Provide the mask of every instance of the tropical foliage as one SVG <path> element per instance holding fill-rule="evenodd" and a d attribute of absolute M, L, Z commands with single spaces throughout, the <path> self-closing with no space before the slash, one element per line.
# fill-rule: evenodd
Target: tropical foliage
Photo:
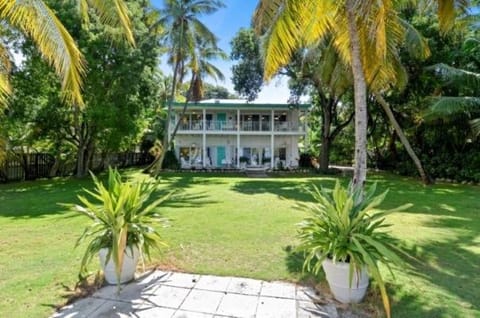
<path fill-rule="evenodd" d="M 29 147 L 52 154 L 57 162 L 66 160 L 76 165 L 76 174 L 83 177 L 91 167 L 92 154 L 101 152 L 103 159 L 113 152 L 126 151 L 137 145 L 150 122 L 158 119 L 154 115 L 161 102 L 161 97 L 159 84 L 161 76 L 157 68 L 160 51 L 157 44 L 161 31 L 151 18 L 153 9 L 129 2 L 128 6 L 131 18 L 131 28 L 137 40 L 135 47 L 123 42 L 111 45 L 111 35 L 119 30 L 104 27 L 97 15 L 92 14 L 88 24 L 84 23 L 81 29 L 77 27 L 81 22 L 81 18 L 74 6 L 53 1 L 50 6 L 55 9 L 57 15 L 65 21 L 65 25 L 82 48 L 84 56 L 90 67 L 86 72 L 83 93 L 84 106 L 71 108 L 63 107 L 61 88 L 57 78 L 30 41 L 23 41 L 21 37 L 12 37 L 24 58 L 23 66 L 12 71 L 12 81 L 14 85 L 14 92 L 5 118 L 0 120 L 8 128 L 6 136 L 13 151 L 17 152 L 25 147 Z"/>
<path fill-rule="evenodd" d="M 62 79 L 62 88 L 66 99 L 70 102 L 79 106 L 83 106 L 82 89 L 83 78 L 85 71 L 85 61 L 73 38 L 46 2 L 42 0 L 23 1 L 9 0 L 0 0 L 0 20 L 12 27 L 19 30 L 33 41 L 45 60 L 54 67 L 55 71 Z M 122 26 L 126 37 L 133 45 L 134 41 L 130 28 L 130 21 L 125 2 L 121 0 L 77 0 L 77 6 L 86 21 L 89 16 L 88 11 L 90 7 L 96 11 L 103 22 L 114 27 Z M 8 74 L 11 68 L 8 50 L 3 44 L 0 48 L 0 59 L 2 71 L 0 77 L 0 103 L 5 106 L 5 98 L 11 91 L 8 79 Z"/>
<path fill-rule="evenodd" d="M 238 61 L 238 63 L 232 66 L 232 80 L 235 90 L 240 96 L 245 98 L 249 101 L 252 101 L 257 98 L 263 84 L 263 63 L 260 51 L 260 41 L 253 29 L 241 29 L 231 41 L 232 51 L 230 57 L 233 61 Z"/>
<path fill-rule="evenodd" d="M 480 112 L 480 73 L 476 73 L 469 71 L 448 66 L 444 64 L 438 64 L 429 68 L 436 74 L 443 79 L 445 83 L 444 86 L 456 88 L 460 96 L 444 96 L 436 98 L 437 99 L 431 108 L 430 112 L 427 116 L 432 118 L 439 117 L 448 119 L 448 117 L 461 113 L 474 114 Z M 480 120 L 475 117 L 472 121 L 473 126 L 478 134 L 480 126 Z"/>
<path fill-rule="evenodd" d="M 290 61 L 293 54 L 299 47 L 315 43 L 328 35 L 332 37 L 332 42 L 345 64 L 351 66 L 353 76 L 355 115 L 355 157 L 353 182 L 358 186 L 362 186 L 366 178 L 367 156 L 367 85 L 376 93 L 400 82 L 402 78 L 398 72 L 399 61 L 397 48 L 403 43 L 408 32 L 398 13 L 398 3 L 393 1 L 358 1 L 354 0 L 336 1 L 279 1 L 265 0 L 259 2 L 254 18 L 254 22 L 257 32 L 265 36 L 264 48 L 265 60 L 265 76 L 269 78 Z M 465 9 L 468 1 L 438 0 L 437 4 L 441 27 L 445 30 L 451 27 L 458 7 Z"/>
<path fill-rule="evenodd" d="M 168 62 L 173 68 L 172 85 L 168 100 L 167 119 L 172 118 L 172 107 L 178 88 L 183 82 L 185 76 L 190 72 L 191 80 L 186 96 L 187 102 L 196 98 L 201 98 L 203 81 L 204 76 L 211 76 L 222 79 L 223 75 L 210 61 L 217 58 L 226 58 L 225 54 L 217 45 L 217 38 L 200 19 L 201 16 L 211 14 L 224 6 L 223 2 L 218 0 L 209 1 L 197 0 L 165 0 L 164 6 L 160 11 L 160 16 L 158 23 L 166 29 L 161 42 L 168 50 Z M 162 142 L 165 149 L 169 149 L 175 134 L 164 133 Z M 153 167 L 154 174 L 158 173 L 162 166 L 165 152 L 163 152 Z M 170 120 L 166 120 L 165 132 L 170 131 Z"/>
<path fill-rule="evenodd" d="M 403 262 L 397 254 L 398 250 L 385 230 L 390 225 L 385 222 L 388 214 L 410 208 L 410 204 L 386 211 L 380 211 L 376 210 L 386 197 L 388 191 L 375 197 L 376 184 L 363 193 L 362 189 L 353 187 L 351 183 L 348 188 L 342 187 L 337 179 L 335 188 L 331 191 L 313 186 L 311 193 L 315 202 L 305 208 L 313 214 L 304 220 L 299 226 L 300 250 L 304 252 L 306 256 L 304 264 L 304 268 L 317 274 L 320 270 L 325 259 L 330 259 L 334 262 L 347 262 L 350 266 L 350 280 L 352 280 L 354 271 L 358 273 L 366 266 L 369 273 L 379 286 L 387 316 L 390 317 L 390 305 L 385 286 L 384 280 L 380 271 L 378 263 L 384 264 L 391 271 L 391 265 L 401 266 Z"/>
<path fill-rule="evenodd" d="M 100 249 L 105 248 L 109 249 L 107 261 L 111 258 L 115 264 L 116 274 L 119 282 L 125 249 L 129 246 L 137 245 L 141 255 L 149 258 L 152 248 L 159 248 L 165 244 L 155 227 L 165 222 L 158 212 L 158 207 L 170 197 L 171 193 L 161 196 L 153 201 L 151 199 L 152 195 L 157 189 L 157 184 L 149 181 L 135 182 L 123 181 L 119 172 L 109 168 L 108 180 L 106 185 L 92 174 L 95 187 L 93 191 L 83 190 L 94 200 L 91 201 L 82 195 L 77 196 L 82 204 L 67 205 L 72 210 L 88 217 L 92 222 L 85 230 L 78 240 L 76 246 L 88 241 L 84 256 L 81 261 L 80 278 L 87 274 L 87 266 L 93 258 L 97 256 Z"/>

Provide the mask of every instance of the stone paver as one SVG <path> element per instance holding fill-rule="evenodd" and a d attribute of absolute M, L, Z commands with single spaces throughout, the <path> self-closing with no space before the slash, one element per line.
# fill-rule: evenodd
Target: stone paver
<path fill-rule="evenodd" d="M 248 295 L 254 295 L 256 296 L 260 294 L 260 292 L 262 285 L 262 281 L 258 280 L 251 279 L 245 278 L 237 278 L 235 277 L 231 279 L 230 283 L 227 288 L 227 292 L 230 293 L 234 293 Z"/>
<path fill-rule="evenodd" d="M 226 291 L 230 283 L 232 278 L 230 277 L 220 277 L 216 276 L 204 275 L 205 276 L 201 276 L 199 280 L 195 286 L 196 289 L 199 289 L 213 291 L 222 291 L 220 292 Z"/>
<path fill-rule="evenodd" d="M 308 301 L 297 301 L 297 318 L 312 318 L 316 317 L 327 318 L 338 318 L 338 314 L 335 305 L 331 304 L 321 305 Z"/>
<path fill-rule="evenodd" d="M 148 297 L 145 302 L 146 302 L 150 305 L 160 307 L 164 307 L 169 308 L 178 309 L 185 299 L 189 293 L 190 289 L 168 286 L 160 286 L 154 293 L 153 295 Z"/>
<path fill-rule="evenodd" d="M 78 301 L 70 305 L 66 306 L 52 316 L 52 318 L 74 318 L 72 317 L 79 318 L 89 318 L 95 310 L 106 302 L 106 299 L 86 298 Z"/>
<path fill-rule="evenodd" d="M 150 318 L 155 317 L 170 318 L 175 314 L 176 310 L 174 309 L 159 307 L 152 307 L 150 308 L 146 308 L 138 310 L 134 312 L 133 317 L 138 318 Z"/>
<path fill-rule="evenodd" d="M 255 316 L 256 309 L 258 302 L 258 296 L 245 295 L 235 294 L 229 294 L 227 293 L 224 297 L 218 309 L 217 314 L 227 316 L 232 316 L 242 318 L 249 318 Z"/>
<path fill-rule="evenodd" d="M 192 290 L 183 303 L 180 308 L 180 309 L 189 311 L 193 311 L 211 314 L 215 314 L 220 303 L 225 293 L 218 292 L 199 290 Z"/>
<path fill-rule="evenodd" d="M 63 308 L 52 316 L 52 318 L 99 318 L 110 317 L 121 318 L 125 317 L 148 318 L 259 318 L 338 318 L 344 316 L 338 313 L 335 304 L 318 302 L 318 294 L 311 288 L 305 287 L 283 282 L 268 282 L 245 278 L 199 275 L 171 272 L 154 271 L 140 277 L 134 282 L 123 286 L 119 294 L 116 286 L 107 286 L 97 291 L 90 297 L 83 299 Z"/>
<path fill-rule="evenodd" d="M 192 312 L 180 310 L 176 312 L 172 318 L 213 318 L 213 315 L 209 314 L 199 313 L 195 312 Z"/>
<path fill-rule="evenodd" d="M 273 297 L 284 298 L 295 299 L 296 291 L 296 286 L 292 284 L 281 282 L 263 282 L 263 283 L 260 295 L 262 296 Z"/>
<path fill-rule="evenodd" d="M 256 317 L 261 318 L 290 318 L 296 316 L 296 301 L 293 299 L 276 298 L 268 297 L 260 297 L 258 306 L 256 314 Z"/>

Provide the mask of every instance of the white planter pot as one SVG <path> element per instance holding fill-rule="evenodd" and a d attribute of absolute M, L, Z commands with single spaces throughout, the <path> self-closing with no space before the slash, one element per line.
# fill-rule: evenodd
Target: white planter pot
<path fill-rule="evenodd" d="M 127 247 L 124 252 L 123 264 L 120 277 L 120 283 L 124 283 L 133 280 L 139 258 L 139 251 L 136 245 L 132 247 L 128 246 Z M 108 254 L 109 249 L 103 247 L 99 252 L 100 263 L 103 269 L 105 280 L 110 284 L 117 284 L 118 282 L 115 269 L 115 265 L 111 257 L 106 264 L 106 258 Z"/>
<path fill-rule="evenodd" d="M 365 267 L 360 273 L 354 271 L 351 286 L 349 279 L 349 263 L 339 262 L 334 263 L 327 258 L 322 264 L 331 290 L 335 298 L 342 303 L 358 303 L 364 298 L 369 282 L 368 274 Z"/>

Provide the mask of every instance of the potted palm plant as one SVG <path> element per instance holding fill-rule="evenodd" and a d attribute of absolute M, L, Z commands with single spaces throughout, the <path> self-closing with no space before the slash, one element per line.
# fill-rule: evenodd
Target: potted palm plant
<path fill-rule="evenodd" d="M 95 187 L 93 191 L 83 190 L 97 202 L 92 202 L 84 196 L 78 195 L 81 204 L 71 204 L 67 205 L 72 210 L 88 217 L 93 222 L 85 228 L 83 233 L 77 241 L 76 247 L 88 240 L 87 248 L 81 262 L 80 277 L 84 276 L 87 272 L 87 266 L 98 253 L 106 281 L 111 284 L 120 284 L 133 279 L 139 258 L 143 260 L 150 257 L 151 248 L 158 248 L 165 244 L 154 225 L 165 222 L 156 209 L 168 199 L 171 193 L 161 196 L 155 200 L 151 200 L 151 196 L 157 188 L 157 184 L 146 181 L 136 182 L 123 181 L 119 171 L 109 168 L 108 179 L 106 186 L 92 174 Z"/>
<path fill-rule="evenodd" d="M 341 186 L 338 180 L 333 191 L 313 186 L 312 194 L 314 201 L 311 205 L 305 206 L 312 215 L 299 224 L 299 234 L 300 244 L 298 248 L 305 253 L 304 269 L 317 274 L 323 266 L 332 293 L 337 300 L 344 303 L 359 302 L 363 299 L 369 283 L 369 274 L 376 282 L 379 287 L 387 316 L 390 317 L 390 306 L 382 274 L 377 263 L 383 263 L 391 272 L 391 265 L 405 265 L 397 253 L 402 253 L 385 230 L 391 225 L 385 224 L 386 216 L 391 213 L 409 208 L 410 204 L 386 211 L 381 211 L 376 209 L 386 197 L 387 191 L 375 197 L 376 183 L 367 191 L 350 186 L 346 188 Z"/>

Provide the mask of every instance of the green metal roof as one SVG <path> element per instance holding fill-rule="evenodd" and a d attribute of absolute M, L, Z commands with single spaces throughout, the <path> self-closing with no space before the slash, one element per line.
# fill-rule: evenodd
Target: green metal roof
<path fill-rule="evenodd" d="M 284 110 L 293 109 L 308 110 L 312 104 L 272 104 L 264 103 L 266 104 L 246 103 L 188 103 L 188 109 L 202 109 L 206 108 L 211 109 L 269 109 L 280 109 Z M 174 109 L 180 109 L 184 107 L 184 103 L 176 102 L 172 104 Z"/>

